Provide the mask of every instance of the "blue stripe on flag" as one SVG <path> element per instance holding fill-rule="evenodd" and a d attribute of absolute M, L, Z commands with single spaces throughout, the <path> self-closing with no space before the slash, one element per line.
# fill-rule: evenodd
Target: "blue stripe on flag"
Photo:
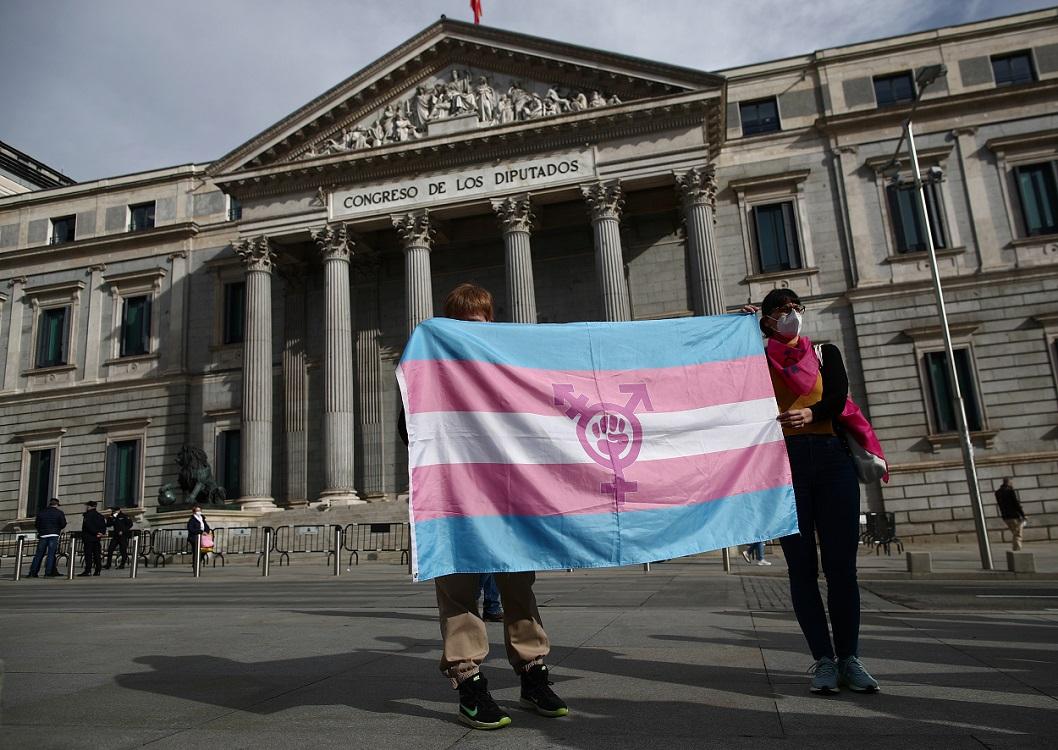
<path fill-rule="evenodd" d="M 743 494 L 698 504 L 657 510 L 599 514 L 528 517 L 452 517 L 415 523 L 415 539 L 419 581 L 457 572 L 503 572 L 620 566 L 675 558 L 735 545 L 777 538 L 798 532 L 792 485 Z"/>
<path fill-rule="evenodd" d="M 763 353 L 760 331 L 754 315 L 722 315 L 665 320 L 612 323 L 520 324 L 467 322 L 435 317 L 418 325 L 407 346 L 401 360 L 473 360 L 491 363 L 552 370 L 616 370 L 672 367 L 738 359 Z"/>

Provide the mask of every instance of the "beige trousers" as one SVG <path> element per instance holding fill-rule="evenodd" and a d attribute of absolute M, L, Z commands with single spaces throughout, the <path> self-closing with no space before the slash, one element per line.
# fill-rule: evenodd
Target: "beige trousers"
<path fill-rule="evenodd" d="M 1022 533 L 1025 523 L 1024 519 L 1016 518 L 1018 519 L 1004 519 L 1012 534 L 1012 549 L 1015 551 L 1020 551 L 1023 543 Z"/>
<path fill-rule="evenodd" d="M 444 575 L 435 580 L 443 648 L 440 669 L 451 680 L 453 687 L 477 673 L 488 652 L 489 641 L 485 623 L 479 616 L 477 606 L 480 575 L 476 573 Z M 542 663 L 550 650 L 548 637 L 544 631 L 532 586 L 535 580 L 535 573 L 530 572 L 496 573 L 495 577 L 504 611 L 504 636 L 508 660 L 517 673 L 535 664 Z"/>

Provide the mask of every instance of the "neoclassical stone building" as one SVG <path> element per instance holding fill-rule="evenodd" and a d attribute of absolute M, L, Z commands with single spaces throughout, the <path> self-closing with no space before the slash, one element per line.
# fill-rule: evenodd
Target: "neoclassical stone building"
<path fill-rule="evenodd" d="M 990 491 L 1000 476 L 1012 475 L 1039 537 L 1058 536 L 1058 398 L 1055 363 L 1058 332 L 1058 12 L 1050 10 L 819 51 L 803 56 L 708 73 L 443 19 L 213 163 L 188 165 L 0 197 L 0 523 L 24 522 L 53 494 L 72 504 L 94 498 L 154 515 L 159 487 L 176 479 L 175 455 L 185 443 L 202 449 L 248 520 L 320 502 L 335 506 L 394 500 L 407 486 L 405 450 L 395 431 L 399 402 L 393 371 L 411 328 L 435 313 L 449 287 L 468 279 L 489 287 L 498 301 L 498 319 L 525 323 L 659 318 L 729 312 L 777 287 L 794 288 L 807 304 L 809 333 L 843 348 L 855 395 L 872 418 L 892 460 L 892 483 L 865 491 L 864 508 L 893 510 L 904 537 L 970 535 L 972 527 L 919 218 L 911 203 L 906 155 L 893 166 L 891 159 L 921 66 L 945 63 L 948 76 L 927 90 L 915 116 L 922 162 L 935 169 L 928 193 L 989 514 L 999 534 Z"/>

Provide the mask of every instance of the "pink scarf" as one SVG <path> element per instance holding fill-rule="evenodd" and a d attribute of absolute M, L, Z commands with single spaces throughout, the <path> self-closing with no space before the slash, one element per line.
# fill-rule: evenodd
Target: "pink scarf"
<path fill-rule="evenodd" d="M 821 364 L 815 353 L 812 343 L 806 336 L 801 336 L 793 347 L 774 338 L 770 338 L 766 346 L 766 355 L 770 366 L 791 392 L 799 396 L 805 395 L 813 389 L 820 374 Z M 873 428 L 860 409 L 849 396 L 841 414 L 836 420 L 847 434 L 868 452 L 885 460 L 882 448 Z M 883 477 L 883 482 L 888 482 L 889 476 L 887 472 Z"/>

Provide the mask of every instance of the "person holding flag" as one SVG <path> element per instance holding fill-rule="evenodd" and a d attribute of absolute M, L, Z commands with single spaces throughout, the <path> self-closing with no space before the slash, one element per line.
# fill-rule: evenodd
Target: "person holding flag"
<path fill-rule="evenodd" d="M 488 689 L 488 681 L 479 668 L 488 653 L 489 641 L 485 620 L 479 615 L 477 601 L 481 586 L 481 573 L 455 573 L 434 578 L 443 644 L 440 668 L 459 692 L 458 717 L 461 722 L 475 729 L 498 729 L 511 724 L 511 717 L 496 704 Z M 567 706 L 551 689 L 550 674 L 544 661 L 550 650 L 549 638 L 543 628 L 534 592 L 535 572 L 494 573 L 503 608 L 504 637 L 508 659 L 521 681 L 520 705 L 546 717 L 561 717 L 569 714 Z M 464 282 L 450 292 L 444 303 L 444 317 L 460 320 L 487 323 L 494 321 L 492 296 L 486 289 Z M 402 409 L 397 428 L 407 446 L 409 439 L 405 414 Z"/>

